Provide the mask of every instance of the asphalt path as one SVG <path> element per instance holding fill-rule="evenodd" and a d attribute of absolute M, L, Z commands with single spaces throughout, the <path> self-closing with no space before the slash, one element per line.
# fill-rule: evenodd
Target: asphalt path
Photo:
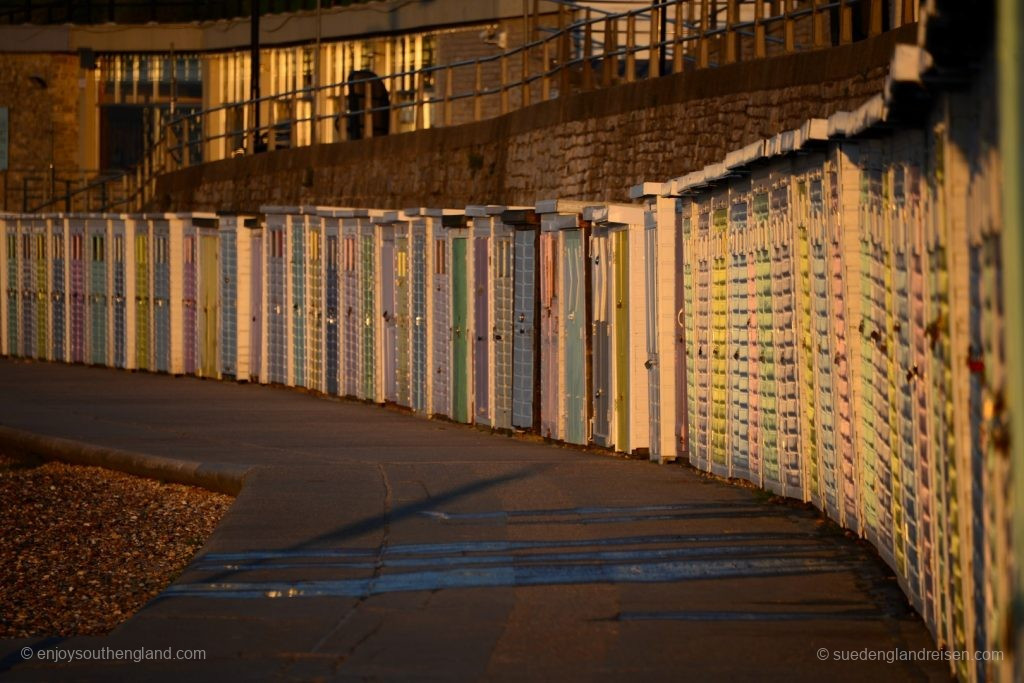
<path fill-rule="evenodd" d="M 949 679 L 945 662 L 896 661 L 935 648 L 933 639 L 871 547 L 847 537 L 804 506 L 770 500 L 763 492 L 709 478 L 684 465 L 662 466 L 409 415 L 398 410 L 314 396 L 297 390 L 46 363 L 0 360 L 0 425 L 14 430 L 206 468 L 245 473 L 237 500 L 190 566 L 165 592 L 108 636 L 0 641 L 0 679 L 295 680 L 868 680 Z M 133 659 L 162 653 L 201 649 L 202 660 L 115 660 L 116 650 L 130 650 Z"/>

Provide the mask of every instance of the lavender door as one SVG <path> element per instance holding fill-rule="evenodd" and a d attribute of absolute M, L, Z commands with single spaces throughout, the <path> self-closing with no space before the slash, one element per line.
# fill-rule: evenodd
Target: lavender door
<path fill-rule="evenodd" d="M 391 227 L 384 227 L 384 237 L 381 242 L 381 275 L 380 279 L 381 289 L 381 313 L 383 324 L 384 399 L 393 402 L 397 400 L 397 325 L 395 303 L 396 296 L 394 258 L 394 242 Z"/>
<path fill-rule="evenodd" d="M 345 233 L 342 238 L 341 248 L 342 290 L 344 300 L 341 312 L 342 340 L 342 394 L 349 396 L 356 396 L 358 392 L 359 364 L 358 359 L 360 335 L 362 329 L 360 313 L 360 297 L 361 291 L 357 268 L 357 237 L 349 232 L 349 228 L 345 225 Z"/>
<path fill-rule="evenodd" d="M 52 244 L 52 284 L 51 293 L 53 324 L 52 329 L 52 356 L 54 360 L 65 361 L 66 318 L 65 301 L 66 288 L 65 275 L 65 247 L 63 229 L 63 221 L 56 220 L 51 236 Z"/>
<path fill-rule="evenodd" d="M 267 252 L 267 301 L 263 303 L 267 308 L 268 382 L 284 384 L 288 382 L 287 354 L 286 268 L 285 247 L 285 231 L 282 217 L 275 216 L 275 225 L 269 226 L 265 234 L 269 242 Z"/>
<path fill-rule="evenodd" d="M 535 413 L 537 378 L 536 366 L 535 329 L 536 312 L 537 232 L 530 230 L 516 231 L 514 261 L 514 319 L 513 376 L 513 401 L 512 424 L 517 427 L 535 429 Z"/>
<path fill-rule="evenodd" d="M 196 374 L 197 366 L 197 280 L 196 257 L 196 237 L 194 233 L 186 235 L 183 240 L 183 260 L 184 264 L 183 273 L 183 327 L 181 332 L 182 336 L 184 357 L 184 374 Z"/>
<path fill-rule="evenodd" d="M 448 241 L 444 235 L 434 240 L 434 281 L 432 321 L 433 331 L 432 384 L 432 413 L 449 416 L 449 391 L 451 339 L 448 263 Z"/>
<path fill-rule="evenodd" d="M 326 348 L 326 393 L 333 395 L 339 394 L 339 357 L 340 351 L 339 328 L 339 258 L 338 251 L 339 241 L 337 233 L 337 221 L 332 219 L 331 224 L 327 227 L 326 248 L 326 280 L 325 284 L 326 314 L 325 342 Z"/>
<path fill-rule="evenodd" d="M 262 320 L 263 297 L 262 293 L 263 267 L 262 233 L 254 232 L 252 236 L 250 257 L 251 261 L 250 284 L 251 317 L 250 324 L 250 356 L 249 375 L 255 382 L 260 379 L 262 356 L 262 338 L 263 334 Z"/>
<path fill-rule="evenodd" d="M 474 422 L 487 425 L 491 425 L 490 410 L 490 331 L 491 327 L 488 314 L 490 289 L 488 276 L 489 270 L 489 239 L 485 237 L 475 237 L 474 242 L 473 266 L 474 270 L 473 291 L 473 304 L 474 318 L 473 331 L 474 395 Z"/>

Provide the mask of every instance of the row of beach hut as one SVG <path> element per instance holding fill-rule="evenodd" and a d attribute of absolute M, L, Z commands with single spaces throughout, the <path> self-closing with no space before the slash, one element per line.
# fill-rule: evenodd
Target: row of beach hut
<path fill-rule="evenodd" d="M 631 204 L 549 200 L 530 205 L 390 210 L 268 205 L 252 215 L 182 214 L 0 215 L 0 344 L 5 355 L 284 385 L 406 407 L 413 412 L 670 461 L 681 457 L 701 469 L 808 501 L 875 544 L 941 643 L 957 650 L 1000 650 L 1009 603 L 1004 312 L 1001 281 L 998 154 L 956 143 L 971 138 L 981 115 L 952 97 L 949 112 L 926 125 L 878 127 L 887 118 L 881 99 L 737 150 L 721 162 L 674 180 L 636 186 Z M 958 663 L 964 677 L 987 678 L 989 663 Z"/>

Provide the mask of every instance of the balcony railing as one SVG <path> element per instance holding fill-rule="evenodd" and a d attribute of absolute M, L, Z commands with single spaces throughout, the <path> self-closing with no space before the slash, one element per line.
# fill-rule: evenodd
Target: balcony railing
<path fill-rule="evenodd" d="M 498 54 L 381 75 L 358 74 L 347 80 L 219 106 L 167 121 L 137 167 L 128 177 L 109 180 L 124 187 L 117 200 L 124 209 L 142 209 L 153 197 L 157 177 L 195 164 L 283 148 L 342 141 L 481 120 L 557 97 L 688 70 L 713 68 L 738 62 L 850 43 L 917 20 L 920 0 L 658 0 L 622 13 L 600 13 L 588 8 L 560 5 L 556 26 L 534 26 L 524 35 L 537 37 Z"/>

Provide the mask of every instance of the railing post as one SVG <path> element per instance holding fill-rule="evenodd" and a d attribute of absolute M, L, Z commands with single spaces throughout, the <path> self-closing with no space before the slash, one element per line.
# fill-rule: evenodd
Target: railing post
<path fill-rule="evenodd" d="M 786 53 L 791 53 L 795 51 L 795 24 L 793 16 L 793 8 L 794 0 L 785 0 L 784 5 L 784 46 Z"/>
<path fill-rule="evenodd" d="M 373 118 L 372 83 L 369 79 L 363 83 L 364 99 L 364 138 L 370 138 L 374 136 L 373 123 Z"/>
<path fill-rule="evenodd" d="M 568 95 L 570 91 L 570 78 L 569 63 L 570 57 L 570 29 L 565 20 L 568 12 L 564 5 L 559 5 L 559 97 Z"/>
<path fill-rule="evenodd" d="M 445 69 L 444 102 L 443 104 L 444 126 L 452 126 L 452 105 L 451 100 L 453 89 L 453 70 L 451 66 L 447 66 Z"/>
<path fill-rule="evenodd" d="M 915 22 L 917 18 L 917 14 L 916 9 L 918 0 L 902 0 L 902 23 L 906 24 Z"/>
<path fill-rule="evenodd" d="M 531 96 L 529 76 L 529 51 L 525 46 L 522 50 L 521 63 L 521 107 L 528 107 L 531 103 Z"/>
<path fill-rule="evenodd" d="M 649 53 L 648 78 L 655 78 L 660 76 L 661 48 L 659 43 L 660 9 L 652 6 L 651 12 L 648 41 Z"/>
<path fill-rule="evenodd" d="M 738 38 L 735 27 L 738 22 L 738 0 L 727 0 L 726 15 L 725 55 L 724 62 L 730 64 L 736 62 L 739 56 L 738 51 L 737 38 Z"/>
<path fill-rule="evenodd" d="M 709 50 L 708 33 L 710 20 L 709 13 L 709 0 L 701 0 L 700 35 L 698 41 L 697 68 L 706 68 L 709 63 Z"/>
<path fill-rule="evenodd" d="M 812 0 L 812 29 L 813 47 L 818 48 L 825 46 L 825 14 L 821 8 L 821 0 Z"/>
<path fill-rule="evenodd" d="M 754 34 L 754 58 L 759 59 L 766 57 L 766 34 L 764 22 L 764 11 L 763 4 L 760 0 L 755 3 Z"/>
<path fill-rule="evenodd" d="M 675 7 L 675 22 L 673 50 L 673 73 L 679 73 L 683 71 L 683 41 L 682 37 L 684 28 L 683 0 L 676 0 Z"/>
<path fill-rule="evenodd" d="M 391 104 L 392 105 L 387 113 L 389 120 L 389 131 L 392 133 L 397 133 L 399 128 L 400 118 L 398 104 L 396 97 L 401 90 L 401 76 L 395 75 L 391 75 L 391 90 L 392 95 Z M 368 105 L 371 109 L 373 105 Z M 367 102 L 371 102 L 368 98 Z"/>
<path fill-rule="evenodd" d="M 508 74 L 508 59 L 506 54 L 502 54 L 499 59 L 500 75 L 500 106 L 501 114 L 507 114 L 509 109 Z"/>
<path fill-rule="evenodd" d="M 602 86 L 609 87 L 614 84 L 618 74 L 617 66 L 618 62 L 617 55 L 613 54 L 617 51 L 617 21 L 614 19 L 606 19 L 604 23 L 604 55 L 602 61 Z"/>
<path fill-rule="evenodd" d="M 425 95 L 423 70 L 415 72 L 416 84 L 415 124 L 417 130 L 422 130 L 424 127 L 424 103 Z"/>
<path fill-rule="evenodd" d="M 630 83 L 635 82 L 635 44 L 635 35 L 636 23 L 634 13 L 627 14 L 626 58 L 625 71 L 625 82 Z"/>
<path fill-rule="evenodd" d="M 542 44 L 542 67 L 541 90 L 541 101 L 547 101 L 550 97 L 550 85 L 551 81 L 550 74 L 550 41 L 545 39 Z"/>
<path fill-rule="evenodd" d="M 473 106 L 474 112 L 474 121 L 480 121 L 482 112 L 481 109 L 482 70 L 480 59 L 478 57 L 475 62 Z"/>
<path fill-rule="evenodd" d="M 585 91 L 593 90 L 593 77 L 591 60 L 593 55 L 593 43 L 591 17 L 591 11 L 588 7 L 585 13 L 584 40 L 584 58 L 582 68 L 582 86 Z"/>
<path fill-rule="evenodd" d="M 192 146 L 190 142 L 191 137 L 190 130 L 192 118 L 184 118 L 182 124 L 182 138 L 181 143 L 182 154 L 181 152 L 182 168 L 189 168 L 192 164 Z"/>
<path fill-rule="evenodd" d="M 870 3 L 869 8 L 870 13 L 869 22 L 869 36 L 879 35 L 882 31 L 883 21 L 883 5 L 882 0 L 869 0 Z"/>

